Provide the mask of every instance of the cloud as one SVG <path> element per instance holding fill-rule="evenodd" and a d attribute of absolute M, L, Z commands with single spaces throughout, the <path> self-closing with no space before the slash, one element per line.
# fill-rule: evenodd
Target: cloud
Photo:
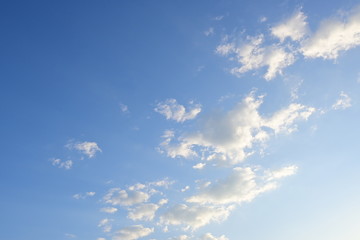
<path fill-rule="evenodd" d="M 112 214 L 118 211 L 118 209 L 113 207 L 108 207 L 104 208 L 101 208 L 101 212 L 109 213 Z"/>
<path fill-rule="evenodd" d="M 229 215 L 232 208 L 230 207 L 224 208 L 226 207 L 204 206 L 198 205 L 194 205 L 178 204 L 171 208 L 160 217 L 160 223 L 168 225 L 183 225 L 186 230 L 190 229 L 195 230 L 198 228 L 208 224 L 215 221 L 218 222 L 225 220 Z"/>
<path fill-rule="evenodd" d="M 80 193 L 73 195 L 73 199 L 74 198 L 79 200 L 80 199 L 85 199 L 85 198 L 94 196 L 96 193 L 94 192 L 87 192 L 84 194 Z"/>
<path fill-rule="evenodd" d="M 117 232 L 115 236 L 111 239 L 116 240 L 135 240 L 149 235 L 154 232 L 154 229 L 152 228 L 146 228 L 141 225 L 135 225 L 131 226 L 123 228 Z"/>
<path fill-rule="evenodd" d="M 221 204 L 219 205 L 228 204 L 239 204 L 245 202 L 250 202 L 261 193 L 277 188 L 277 182 L 273 180 L 292 175 L 296 172 L 297 166 L 290 166 L 274 171 L 267 171 L 265 177 L 257 175 L 255 171 L 249 167 L 243 168 L 238 167 L 233 169 L 233 173 L 225 179 L 207 187 L 198 194 L 187 199 L 187 202 L 203 204 Z"/>
<path fill-rule="evenodd" d="M 190 240 L 190 237 L 186 235 L 179 235 L 181 236 L 173 237 L 172 237 L 167 240 Z"/>
<path fill-rule="evenodd" d="M 214 161 L 219 165 L 230 165 L 237 164 L 244 160 L 253 153 L 256 145 L 265 143 L 272 135 L 282 133 L 290 133 L 297 129 L 296 121 L 307 120 L 309 116 L 315 112 L 314 108 L 294 103 L 280 110 L 269 117 L 265 117 L 261 116 L 258 110 L 263 101 L 263 96 L 256 97 L 253 92 L 247 96 L 231 110 L 225 113 L 216 113 L 208 115 L 202 119 L 201 128 L 196 131 L 185 133 L 176 139 L 174 131 L 166 131 L 164 135 L 165 140 L 160 145 L 161 151 L 166 153 L 170 158 L 181 157 L 186 158 L 197 157 L 207 161 Z"/>
<path fill-rule="evenodd" d="M 103 232 L 107 233 L 110 232 L 111 232 L 112 228 L 112 224 L 110 223 L 114 220 L 106 218 L 104 219 L 103 219 L 99 222 L 98 227 L 102 228 Z"/>
<path fill-rule="evenodd" d="M 132 190 L 123 190 L 119 188 L 113 188 L 108 191 L 108 193 L 104 196 L 103 200 L 107 203 L 114 205 L 127 206 L 133 206 L 131 205 L 142 203 L 147 201 L 150 197 L 148 193 L 140 191 Z"/>
<path fill-rule="evenodd" d="M 150 203 L 146 204 L 142 204 L 134 208 L 130 209 L 129 208 L 128 218 L 135 221 L 137 220 L 150 221 L 154 219 L 156 211 L 158 210 L 160 206 L 156 204 Z"/>
<path fill-rule="evenodd" d="M 342 92 L 341 92 L 339 97 L 337 101 L 332 106 L 333 109 L 336 110 L 341 110 L 351 107 L 351 99 L 346 93 Z"/>
<path fill-rule="evenodd" d="M 192 167 L 195 169 L 202 169 L 207 165 L 203 163 L 199 163 L 195 165 Z"/>
<path fill-rule="evenodd" d="M 233 74 L 240 76 L 242 74 L 251 70 L 258 69 L 263 67 L 267 67 L 267 71 L 263 77 L 267 80 L 271 80 L 279 74 L 282 74 L 282 69 L 293 64 L 295 60 L 295 56 L 292 52 L 288 52 L 282 47 L 277 45 L 263 46 L 264 41 L 264 37 L 262 34 L 255 37 L 247 37 L 247 43 L 243 44 L 227 43 L 222 44 L 217 47 L 216 52 L 221 55 L 226 56 L 230 56 L 230 58 L 235 60 L 242 66 L 233 68 L 229 71 Z"/>
<path fill-rule="evenodd" d="M 199 240 L 229 240 L 228 238 L 223 235 L 219 236 L 221 237 L 216 237 L 211 234 L 211 233 L 207 233 L 203 235 Z"/>
<path fill-rule="evenodd" d="M 122 103 L 119 104 L 120 110 L 124 113 L 128 113 L 129 111 L 128 106 Z"/>
<path fill-rule="evenodd" d="M 304 43 L 301 49 L 302 53 L 305 57 L 313 58 L 336 59 L 341 51 L 345 51 L 360 45 L 360 7 L 356 7 L 352 12 L 347 14 L 343 19 L 335 18 L 331 18 L 324 21 L 322 23 L 315 33 L 308 39 Z"/>
<path fill-rule="evenodd" d="M 62 161 L 61 159 L 56 159 L 54 158 L 49 160 L 51 161 L 53 166 L 55 166 L 59 168 L 63 168 L 67 170 L 71 169 L 73 165 L 73 161 L 71 160 Z"/>
<path fill-rule="evenodd" d="M 281 74 L 285 68 L 295 63 L 299 55 L 308 58 L 336 59 L 341 52 L 351 49 L 360 45 L 360 7 L 356 7 L 351 12 L 345 13 L 340 17 L 334 17 L 326 19 L 322 22 L 319 28 L 312 33 L 308 27 L 307 16 L 300 10 L 295 12 L 291 17 L 269 29 L 271 34 L 275 39 L 270 38 L 266 43 L 264 34 L 260 34 L 256 36 L 246 36 L 245 39 L 239 39 L 227 36 L 223 39 L 221 44 L 217 46 L 215 53 L 229 58 L 229 60 L 235 61 L 241 65 L 238 67 L 233 67 L 230 72 L 239 77 L 246 72 L 263 68 L 267 68 L 266 72 L 263 76 L 266 80 L 270 80 Z M 291 42 L 285 42 L 287 38 Z"/>
<path fill-rule="evenodd" d="M 163 115 L 168 119 L 174 120 L 178 122 L 185 122 L 183 121 L 194 119 L 201 111 L 201 106 L 198 104 L 190 103 L 190 107 L 187 109 L 182 105 L 178 104 L 176 100 L 174 99 L 167 99 L 166 101 L 158 103 L 156 108 L 154 110 L 159 113 Z"/>
<path fill-rule="evenodd" d="M 207 36 L 215 35 L 214 34 L 214 28 L 212 27 L 211 26 L 208 30 L 204 31 L 204 35 Z"/>
<path fill-rule="evenodd" d="M 273 35 L 278 38 L 282 42 L 287 38 L 289 38 L 294 41 L 299 41 L 309 32 L 306 20 L 307 17 L 305 16 L 303 12 L 299 11 L 298 10 L 295 14 L 288 19 L 281 23 L 275 26 L 270 29 L 272 34 Z"/>
<path fill-rule="evenodd" d="M 83 154 L 91 158 L 95 156 L 97 152 L 102 152 L 102 150 L 101 150 L 96 142 L 90 142 L 84 141 L 86 142 L 81 142 L 75 143 L 71 142 L 66 145 L 66 147 L 70 149 L 74 149 L 79 151 Z"/>
<path fill-rule="evenodd" d="M 77 238 L 77 236 L 73 234 L 65 233 L 65 237 L 68 238 L 73 238 L 71 239 Z"/>

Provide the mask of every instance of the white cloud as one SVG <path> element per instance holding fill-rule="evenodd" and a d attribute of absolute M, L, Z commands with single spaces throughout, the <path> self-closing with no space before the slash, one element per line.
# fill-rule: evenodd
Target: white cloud
<path fill-rule="evenodd" d="M 167 240 L 190 240 L 190 237 L 186 235 L 181 235 L 179 236 L 170 238 Z"/>
<path fill-rule="evenodd" d="M 55 166 L 59 168 L 63 168 L 67 170 L 71 169 L 73 165 L 73 161 L 71 160 L 62 161 L 61 159 L 56 159 L 54 158 L 49 160 L 51 161 L 53 166 Z"/>
<path fill-rule="evenodd" d="M 274 171 L 266 171 L 265 177 L 261 175 L 260 176 L 256 174 L 255 170 L 249 167 L 243 168 L 238 167 L 233 169 L 233 173 L 225 179 L 207 187 L 198 194 L 187 199 L 187 202 L 203 204 L 209 203 L 212 204 L 238 204 L 251 201 L 260 194 L 267 191 L 275 189 L 277 186 L 277 182 L 273 181 L 287 176 L 292 175 L 296 172 L 296 166 L 290 166 Z"/>
<path fill-rule="evenodd" d="M 227 208 L 223 207 L 192 205 L 179 204 L 174 206 L 164 213 L 160 218 L 161 223 L 168 225 L 183 225 L 187 231 L 189 229 L 195 230 L 198 228 L 208 224 L 215 221 L 218 222 L 225 220 L 229 215 L 232 208 L 230 207 Z"/>
<path fill-rule="evenodd" d="M 336 59 L 341 51 L 345 51 L 360 45 L 360 8 L 358 7 L 345 17 L 343 19 L 335 18 L 328 19 L 322 22 L 319 28 L 303 45 L 301 49 L 302 52 L 305 57 L 314 58 L 320 57 L 326 59 Z"/>
<path fill-rule="evenodd" d="M 107 208 L 103 208 L 102 207 L 101 212 L 109 213 L 112 214 L 118 211 L 118 209 L 113 207 L 105 207 Z"/>
<path fill-rule="evenodd" d="M 286 38 L 290 38 L 294 41 L 298 41 L 302 39 L 308 32 L 308 28 L 306 20 L 307 17 L 305 16 L 303 12 L 299 11 L 298 10 L 295 14 L 288 19 L 281 23 L 275 26 L 270 29 L 272 34 L 273 35 L 278 38 L 279 38 L 282 43 Z"/>
<path fill-rule="evenodd" d="M 188 109 L 186 108 L 182 105 L 178 104 L 176 100 L 174 99 L 167 99 L 166 101 L 158 103 L 156 108 L 154 110 L 159 113 L 163 115 L 168 119 L 174 120 L 178 122 L 185 122 L 183 121 L 194 119 L 201 111 L 201 106 L 198 104 L 190 103 L 190 107 Z"/>
<path fill-rule="evenodd" d="M 110 223 L 114 220 L 106 218 L 104 219 L 103 219 L 99 222 L 98 227 L 102 228 L 103 232 L 107 233 L 110 232 L 111 232 L 112 228 L 112 224 Z"/>
<path fill-rule="evenodd" d="M 93 192 L 87 192 L 84 194 L 80 193 L 76 194 L 73 195 L 73 198 L 78 199 L 84 199 L 90 197 L 92 197 L 97 193 Z"/>
<path fill-rule="evenodd" d="M 122 103 L 119 104 L 120 110 L 124 113 L 128 113 L 129 111 L 128 106 Z"/>
<path fill-rule="evenodd" d="M 216 16 L 214 19 L 214 20 L 219 21 L 220 21 L 225 17 L 221 15 L 220 16 Z"/>
<path fill-rule="evenodd" d="M 90 142 L 84 141 L 86 142 L 81 142 L 75 143 L 71 142 L 66 145 L 66 147 L 70 149 L 74 149 L 79 151 L 83 154 L 91 158 L 95 156 L 97 152 L 102 152 L 102 150 L 101 150 L 96 142 Z"/>
<path fill-rule="evenodd" d="M 123 228 L 117 232 L 115 236 L 111 239 L 116 240 L 135 240 L 149 235 L 154 232 L 154 229 L 152 228 L 146 228 L 141 225 L 135 225 L 131 226 Z"/>
<path fill-rule="evenodd" d="M 251 70 L 258 69 L 263 67 L 267 67 L 267 71 L 264 76 L 265 80 L 270 80 L 274 78 L 277 74 L 282 74 L 282 69 L 294 63 L 295 57 L 292 52 L 287 52 L 283 47 L 276 45 L 266 46 L 262 46 L 264 41 L 264 35 L 260 35 L 256 37 L 248 37 L 248 42 L 245 44 L 236 45 L 235 43 L 225 43 L 218 46 L 216 50 L 217 53 L 224 56 L 230 56 L 230 58 L 236 60 L 242 66 L 231 69 L 231 73 L 236 75 L 240 75 Z"/>
<path fill-rule="evenodd" d="M 229 240 L 228 238 L 223 235 L 219 236 L 221 237 L 216 237 L 211 234 L 211 233 L 207 233 L 203 235 L 199 240 Z"/>
<path fill-rule="evenodd" d="M 203 163 L 199 163 L 195 165 L 192 167 L 195 169 L 202 169 L 207 165 Z"/>
<path fill-rule="evenodd" d="M 208 30 L 204 31 L 204 35 L 206 36 L 210 36 L 214 34 L 214 28 L 212 27 L 211 26 Z"/>
<path fill-rule="evenodd" d="M 105 240 L 107 239 L 100 237 L 102 238 L 97 238 L 97 240 Z"/>
<path fill-rule="evenodd" d="M 181 188 L 181 192 L 184 192 L 190 189 L 190 186 L 185 186 L 182 190 Z"/>
<path fill-rule="evenodd" d="M 128 218 L 135 221 L 137 220 L 150 221 L 154 219 L 156 211 L 158 210 L 160 206 L 156 204 L 150 203 L 146 204 L 142 204 L 134 208 L 130 209 L 129 208 Z"/>
<path fill-rule="evenodd" d="M 232 165 L 241 162 L 254 152 L 255 144 L 265 143 L 273 134 L 284 133 L 289 133 L 296 130 L 296 122 L 300 120 L 306 120 L 316 110 L 313 108 L 294 103 L 280 110 L 269 117 L 265 117 L 261 116 L 258 110 L 263 101 L 263 96 L 256 97 L 251 93 L 235 106 L 235 108 L 226 113 L 215 113 L 204 118 L 200 129 L 196 131 L 184 134 L 176 139 L 174 132 L 170 131 L 165 132 L 164 136 L 165 140 L 160 145 L 160 149 L 172 158 L 179 157 L 189 158 L 201 155 L 202 160 L 209 161 L 214 161 L 219 165 Z"/>
<path fill-rule="evenodd" d="M 105 202 L 113 205 L 128 206 L 133 206 L 131 205 L 142 203 L 147 201 L 150 197 L 148 193 L 140 191 L 130 190 L 123 190 L 119 188 L 113 188 L 108 191 L 108 192 L 103 198 Z"/>
<path fill-rule="evenodd" d="M 332 105 L 332 108 L 335 110 L 345 109 L 351 107 L 351 99 L 346 93 L 342 92 L 341 92 L 339 97 L 335 104 Z"/>

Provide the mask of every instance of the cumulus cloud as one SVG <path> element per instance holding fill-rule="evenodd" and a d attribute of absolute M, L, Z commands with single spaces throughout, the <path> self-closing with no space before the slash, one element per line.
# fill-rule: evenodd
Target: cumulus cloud
<path fill-rule="evenodd" d="M 147 193 L 142 191 L 132 190 L 123 190 L 119 188 L 113 188 L 108 191 L 108 193 L 104 196 L 103 200 L 107 203 L 114 205 L 127 206 L 133 206 L 131 205 L 142 203 L 147 201 L 150 197 L 151 196 Z"/>
<path fill-rule="evenodd" d="M 86 142 L 76 142 L 78 143 L 71 142 L 66 145 L 67 148 L 77 150 L 88 157 L 91 158 L 95 156 L 97 152 L 102 152 L 102 150 L 101 150 L 96 142 L 90 142 L 84 141 Z"/>
<path fill-rule="evenodd" d="M 142 204 L 134 208 L 130 209 L 129 208 L 128 218 L 135 221 L 137 220 L 150 221 L 154 219 L 156 211 L 158 210 L 160 206 L 156 204 L 150 203 L 146 204 Z"/>
<path fill-rule="evenodd" d="M 347 93 L 341 92 L 339 97 L 336 102 L 332 105 L 332 108 L 335 110 L 342 110 L 351 107 L 351 98 L 346 94 Z"/>
<path fill-rule="evenodd" d="M 56 158 L 51 159 L 49 160 L 51 161 L 53 166 L 55 166 L 59 168 L 63 168 L 67 170 L 71 169 L 73 165 L 73 161 L 71 160 L 61 161 L 63 160 Z"/>
<path fill-rule="evenodd" d="M 211 234 L 211 233 L 207 233 L 205 234 L 201 237 L 200 238 L 199 240 L 229 240 L 228 238 L 223 235 L 219 236 L 221 237 L 216 237 Z"/>
<path fill-rule="evenodd" d="M 341 51 L 345 51 L 360 45 L 360 8 L 358 7 L 352 11 L 352 12 L 342 19 L 338 18 L 331 18 L 324 21 L 322 23 L 315 33 L 304 43 L 301 49 L 302 52 L 305 57 L 313 58 L 336 59 Z"/>
<path fill-rule="evenodd" d="M 243 73 L 247 72 L 251 70 L 258 69 L 263 67 L 267 67 L 267 70 L 264 76 L 265 80 L 270 80 L 274 78 L 277 74 L 282 74 L 282 69 L 292 64 L 295 60 L 294 54 L 285 50 L 285 48 L 277 45 L 263 46 L 264 40 L 264 35 L 260 35 L 255 37 L 247 37 L 247 43 L 238 45 L 234 43 L 225 43 L 218 46 L 216 50 L 217 53 L 224 56 L 228 56 L 232 59 L 236 60 L 242 66 L 236 67 L 231 69 L 231 73 L 239 76 Z"/>
<path fill-rule="evenodd" d="M 112 214 L 118 211 L 118 209 L 113 207 L 108 207 L 104 208 L 101 208 L 101 212 L 109 213 Z"/>
<path fill-rule="evenodd" d="M 186 235 L 179 235 L 181 236 L 173 237 L 172 237 L 167 240 L 190 240 L 190 237 Z"/>
<path fill-rule="evenodd" d="M 287 19 L 283 22 L 275 26 L 270 29 L 272 34 L 273 35 L 278 38 L 282 42 L 287 38 L 289 38 L 294 41 L 299 41 L 309 32 L 306 20 L 307 17 L 305 16 L 303 12 L 299 11 L 297 11 L 294 15 Z"/>
<path fill-rule="evenodd" d="M 201 111 L 201 107 L 199 104 L 195 104 L 191 102 L 189 108 L 184 108 L 186 107 L 177 103 L 176 99 L 167 99 L 166 101 L 158 103 L 155 109 L 154 110 L 159 113 L 163 115 L 168 119 L 174 120 L 178 122 L 185 122 L 183 121 L 194 119 Z"/>
<path fill-rule="evenodd" d="M 169 209 L 160 218 L 160 223 L 168 225 L 180 225 L 184 226 L 185 231 L 190 229 L 195 230 L 214 221 L 219 222 L 225 220 L 229 215 L 233 207 L 220 207 L 210 206 L 194 205 L 178 204 Z"/>
<path fill-rule="evenodd" d="M 311 33 L 307 21 L 307 17 L 302 11 L 298 11 L 289 18 L 270 28 L 270 33 L 277 39 L 267 39 L 272 41 L 265 42 L 265 37 L 263 33 L 257 36 L 247 36 L 241 40 L 227 36 L 223 40 L 221 44 L 217 46 L 216 53 L 226 57 L 237 62 L 241 66 L 232 68 L 230 72 L 236 76 L 240 76 L 246 72 L 266 67 L 268 69 L 264 75 L 265 80 L 270 80 L 277 76 L 282 74 L 283 70 L 294 63 L 298 57 L 302 55 L 306 58 L 336 59 L 341 52 L 351 49 L 360 45 L 360 6 L 350 12 L 343 14 L 342 17 L 333 17 L 325 20 L 321 23 L 320 27 Z M 292 42 L 284 42 L 287 38 Z"/>
<path fill-rule="evenodd" d="M 265 179 L 262 175 L 257 175 L 255 171 L 249 167 L 243 168 L 234 168 L 232 174 L 227 178 L 212 185 L 210 185 L 198 194 L 187 199 L 187 202 L 203 204 L 209 203 L 212 204 L 239 204 L 243 202 L 249 202 L 262 193 L 276 188 L 278 183 L 273 180 L 282 178 L 294 174 L 296 171 L 296 166 L 291 166 L 274 171 L 267 171 Z"/>
<path fill-rule="evenodd" d="M 164 133 L 165 139 L 160 145 L 160 149 L 172 158 L 179 157 L 189 158 L 201 155 L 201 158 L 206 161 L 214 161 L 219 165 L 231 165 L 239 163 L 253 153 L 255 144 L 263 143 L 267 141 L 271 135 L 281 133 L 289 133 L 296 130 L 296 121 L 305 120 L 316 110 L 314 108 L 294 103 L 280 110 L 269 117 L 265 117 L 261 116 L 258 110 L 263 101 L 263 96 L 254 97 L 254 93 L 250 93 L 230 111 L 225 113 L 215 113 L 204 118 L 201 127 L 198 131 L 188 132 L 177 138 L 176 139 L 174 131 L 168 131 Z"/>
<path fill-rule="evenodd" d="M 154 228 L 148 228 L 144 227 L 141 225 L 135 225 L 131 226 L 120 229 L 112 239 L 115 240 L 135 240 L 149 235 L 154 232 Z"/>

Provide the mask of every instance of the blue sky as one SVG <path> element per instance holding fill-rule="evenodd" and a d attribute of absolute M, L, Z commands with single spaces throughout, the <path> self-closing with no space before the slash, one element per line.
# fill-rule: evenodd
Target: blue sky
<path fill-rule="evenodd" d="M 205 1 L 110 1 L 2 1 L 0 10 L 1 28 L 0 111 L 1 158 L 0 183 L 1 239 L 104 240 L 254 240 L 264 239 L 357 240 L 360 236 L 359 148 L 360 30 L 360 8 L 358 1 L 233 1 L 229 0 Z"/>

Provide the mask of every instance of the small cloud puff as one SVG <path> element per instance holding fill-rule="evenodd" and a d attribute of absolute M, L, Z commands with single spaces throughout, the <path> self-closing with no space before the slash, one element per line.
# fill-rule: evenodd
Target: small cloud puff
<path fill-rule="evenodd" d="M 351 99 L 346 93 L 342 92 L 341 92 L 339 97 L 337 101 L 332 105 L 332 109 L 337 110 L 342 110 L 348 108 L 352 106 L 351 103 Z"/>
<path fill-rule="evenodd" d="M 61 159 L 56 159 L 54 158 L 49 160 L 51 161 L 53 166 L 55 166 L 59 168 L 63 168 L 67 170 L 71 169 L 73 165 L 73 161 L 71 160 L 62 161 Z"/>
<path fill-rule="evenodd" d="M 135 240 L 149 235 L 154 232 L 154 228 L 148 228 L 144 227 L 141 225 L 134 225 L 132 226 L 126 227 L 121 229 L 117 232 L 113 238 L 113 240 Z"/>
<path fill-rule="evenodd" d="M 168 119 L 174 120 L 178 122 L 185 122 L 183 121 L 194 119 L 201 111 L 201 106 L 198 104 L 194 104 L 191 102 L 189 108 L 186 108 L 182 105 L 178 104 L 176 100 L 174 99 L 168 99 L 163 102 L 158 103 L 156 108 L 154 110 L 159 113 L 163 115 Z"/>
<path fill-rule="evenodd" d="M 71 142 L 66 145 L 67 148 L 72 149 L 78 150 L 80 152 L 90 158 L 93 158 L 96 154 L 98 152 L 102 152 L 102 150 L 101 150 L 96 142 L 90 142 L 84 141 L 86 142 L 79 142 L 75 143 Z"/>

